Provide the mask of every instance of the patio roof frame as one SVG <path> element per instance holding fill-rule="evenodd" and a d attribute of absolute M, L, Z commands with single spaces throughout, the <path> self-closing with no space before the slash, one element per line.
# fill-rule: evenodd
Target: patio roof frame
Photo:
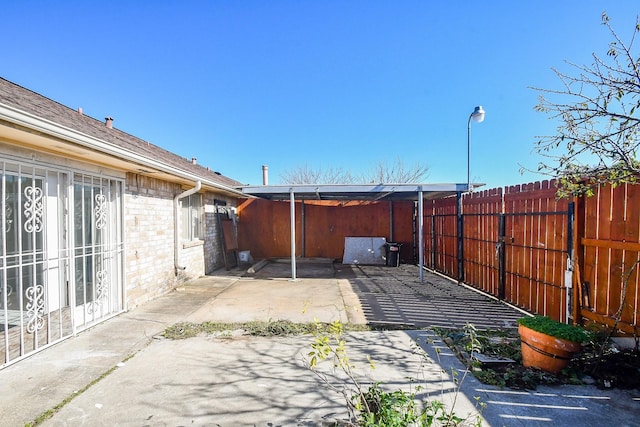
<path fill-rule="evenodd" d="M 410 200 L 418 202 L 419 270 L 419 277 L 420 283 L 424 282 L 423 216 L 425 198 L 431 200 L 456 195 L 460 195 L 484 184 L 474 184 L 470 183 L 460 184 L 456 183 L 430 184 L 399 184 L 363 184 L 359 185 L 343 184 L 309 184 L 275 185 L 243 186 L 239 188 L 245 195 L 275 201 L 290 200 L 291 238 L 291 280 L 296 281 L 295 210 L 295 200 L 323 200 L 346 201 L 379 201 Z"/>

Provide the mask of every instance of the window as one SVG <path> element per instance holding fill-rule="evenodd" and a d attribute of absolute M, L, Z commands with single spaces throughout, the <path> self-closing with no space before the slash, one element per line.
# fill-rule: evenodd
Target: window
<path fill-rule="evenodd" d="M 190 241 L 199 239 L 202 240 L 204 235 L 203 230 L 202 196 L 201 194 L 196 193 L 182 199 L 181 225 L 182 229 L 182 239 Z"/>

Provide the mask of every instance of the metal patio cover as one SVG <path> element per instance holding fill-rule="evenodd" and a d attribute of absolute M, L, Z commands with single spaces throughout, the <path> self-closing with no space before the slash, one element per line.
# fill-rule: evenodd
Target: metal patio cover
<path fill-rule="evenodd" d="M 295 237 L 295 200 L 374 201 L 412 200 L 418 202 L 419 270 L 420 282 L 423 282 L 424 275 L 423 266 L 423 199 L 437 199 L 465 192 L 469 190 L 468 184 L 443 183 L 445 184 L 361 184 L 357 185 L 345 184 L 305 184 L 245 186 L 238 188 L 246 195 L 274 201 L 290 200 L 291 224 L 291 271 L 292 280 L 296 280 Z M 472 183 L 471 188 L 479 185 Z"/>
<path fill-rule="evenodd" d="M 346 184 L 304 184 L 282 185 L 267 185 L 245 186 L 241 187 L 242 192 L 248 195 L 275 201 L 290 200 L 292 191 L 296 200 L 309 200 L 370 201 L 411 200 L 418 201 L 422 192 L 423 199 L 438 199 L 467 191 L 467 184 L 444 183 L 432 184 L 360 184 L 356 185 Z M 478 184 L 472 184 L 473 188 Z"/>

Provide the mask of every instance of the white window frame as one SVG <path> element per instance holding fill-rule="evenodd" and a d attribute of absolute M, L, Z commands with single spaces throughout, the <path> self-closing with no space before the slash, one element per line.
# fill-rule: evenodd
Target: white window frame
<path fill-rule="evenodd" d="M 181 200 L 181 239 L 185 241 L 193 241 L 204 240 L 204 210 L 202 194 L 196 193 L 186 197 Z"/>

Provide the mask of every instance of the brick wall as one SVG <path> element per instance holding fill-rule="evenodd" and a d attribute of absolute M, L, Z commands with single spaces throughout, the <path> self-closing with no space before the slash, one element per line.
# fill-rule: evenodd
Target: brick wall
<path fill-rule="evenodd" d="M 127 173 L 124 204 L 124 230 L 126 246 L 125 273 L 125 288 L 127 304 L 130 309 L 169 291 L 185 281 L 203 275 L 202 244 L 181 250 L 180 263 L 188 267 L 176 277 L 174 265 L 174 217 L 173 198 L 184 190 L 179 185 L 151 178 Z"/>
<path fill-rule="evenodd" d="M 217 213 L 218 209 L 223 214 L 223 218 L 227 218 L 226 213 L 231 211 L 235 212 L 236 204 L 236 199 L 225 198 L 213 193 L 207 193 L 205 199 L 205 235 L 204 250 L 205 272 L 208 274 L 217 269 L 225 266 L 224 261 L 222 239 L 220 227 L 218 222 Z M 215 206 L 215 200 L 226 202 L 226 206 Z"/>
<path fill-rule="evenodd" d="M 220 232 L 217 220 L 214 204 L 214 194 L 208 193 L 205 198 L 205 216 L 204 220 L 205 226 L 205 241 L 204 245 L 205 263 L 205 271 L 207 274 L 212 272 L 217 268 L 224 265 L 222 254 L 220 239 Z"/>
<path fill-rule="evenodd" d="M 179 265 L 187 267 L 176 274 L 174 263 L 174 211 L 173 198 L 185 190 L 180 185 L 148 177 L 127 173 L 124 206 L 124 231 L 126 244 L 125 275 L 125 289 L 128 307 L 132 308 L 167 292 L 185 282 L 204 275 L 224 266 L 220 233 L 214 203 L 215 199 L 227 202 L 226 209 L 236 208 L 236 199 L 227 199 L 217 194 L 207 192 L 204 196 L 205 241 L 181 242 L 180 246 Z"/>

